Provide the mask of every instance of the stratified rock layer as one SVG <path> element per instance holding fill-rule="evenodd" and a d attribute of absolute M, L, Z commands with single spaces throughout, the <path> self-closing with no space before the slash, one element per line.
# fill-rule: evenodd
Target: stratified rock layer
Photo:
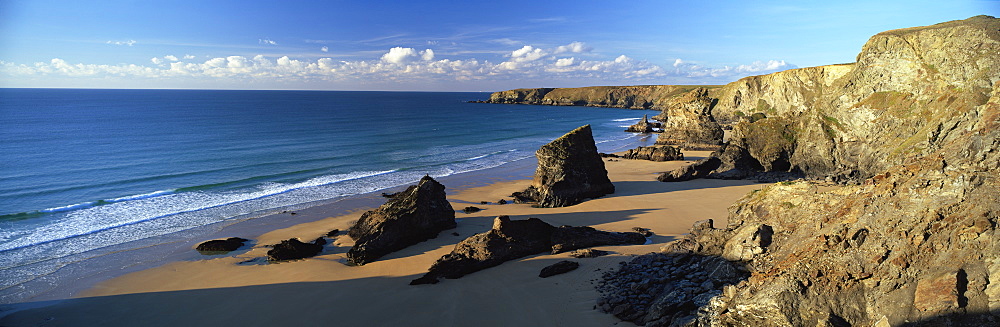
<path fill-rule="evenodd" d="M 589 227 L 562 226 L 557 228 L 537 218 L 530 218 L 526 220 L 511 220 L 506 215 L 495 218 L 492 229 L 486 232 L 474 235 L 458 243 L 452 252 L 442 257 L 430 267 L 429 272 L 422 277 L 411 282 L 411 285 L 437 283 L 439 278 L 455 279 L 474 272 L 499 265 L 505 262 L 530 255 L 547 252 L 556 253 L 594 246 L 605 245 L 643 244 L 646 239 L 637 233 L 616 233 L 600 231 Z"/>
<path fill-rule="evenodd" d="M 355 264 L 362 265 L 373 261 L 387 254 L 435 237 L 442 231 L 456 227 L 455 211 L 446 198 L 445 187 L 429 176 L 424 176 L 418 184 L 410 187 L 389 199 L 385 204 L 376 209 L 364 213 L 359 220 L 349 231 L 348 235 L 357 242 L 347 253 L 348 259 Z"/>
<path fill-rule="evenodd" d="M 595 198 L 614 193 L 615 188 L 608 177 L 604 163 L 597 151 L 590 125 L 585 125 L 572 131 L 553 141 L 541 147 L 536 153 L 538 164 L 531 186 L 518 196 L 532 200 L 542 207 L 562 207 L 577 204 L 588 198 Z"/>

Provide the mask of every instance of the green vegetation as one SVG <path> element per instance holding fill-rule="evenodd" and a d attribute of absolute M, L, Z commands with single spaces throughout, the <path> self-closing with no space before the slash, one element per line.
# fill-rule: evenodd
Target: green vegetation
<path fill-rule="evenodd" d="M 780 203 L 781 207 L 788 209 L 791 209 L 796 207 L 796 205 L 790 202 L 786 202 L 788 201 Z"/>
<path fill-rule="evenodd" d="M 735 111 L 734 114 L 735 117 L 740 117 L 738 118 L 746 117 L 746 114 L 741 111 Z"/>
<path fill-rule="evenodd" d="M 750 116 L 750 122 L 753 123 L 761 120 L 767 118 L 767 117 L 764 113 L 758 112 Z"/>
<path fill-rule="evenodd" d="M 768 103 L 764 100 L 763 99 L 759 99 L 755 111 L 760 112 L 765 112 L 773 114 L 777 113 L 776 112 L 776 110 Z"/>

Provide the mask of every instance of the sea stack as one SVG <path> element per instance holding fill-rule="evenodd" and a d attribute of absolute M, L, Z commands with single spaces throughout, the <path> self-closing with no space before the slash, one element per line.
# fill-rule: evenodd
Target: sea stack
<path fill-rule="evenodd" d="M 540 207 L 563 207 L 577 204 L 588 198 L 596 198 L 608 194 L 614 193 L 615 189 L 609 178 L 604 163 L 597 150 L 590 125 L 584 125 L 541 147 L 536 153 L 538 164 L 531 186 L 523 192 L 518 193 L 518 198 L 526 198 L 537 203 Z"/>
<path fill-rule="evenodd" d="M 397 194 L 377 209 L 365 212 L 360 219 L 350 230 L 348 235 L 357 242 L 346 255 L 353 264 L 363 265 L 373 261 L 387 254 L 400 250 L 409 246 L 436 237 L 441 231 L 456 228 L 455 211 L 446 198 L 445 187 L 429 176 L 425 176 L 418 183 Z"/>
<path fill-rule="evenodd" d="M 659 126 L 659 123 L 651 123 L 648 119 L 648 115 L 644 115 L 642 120 L 633 125 L 630 126 L 624 131 L 628 132 L 641 133 L 654 133 L 654 128 Z"/>

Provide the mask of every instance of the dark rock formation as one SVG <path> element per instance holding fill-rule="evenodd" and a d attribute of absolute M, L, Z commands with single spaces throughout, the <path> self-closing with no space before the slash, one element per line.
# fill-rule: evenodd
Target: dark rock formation
<path fill-rule="evenodd" d="M 195 249 L 200 252 L 229 252 L 234 251 L 243 246 L 245 242 L 250 240 L 236 237 L 232 237 L 227 239 L 221 240 L 212 240 L 204 242 L 200 244 Z"/>
<path fill-rule="evenodd" d="M 387 254 L 435 237 L 442 231 L 456 227 L 455 212 L 446 198 L 445 187 L 430 177 L 425 175 L 417 185 L 411 186 L 388 201 L 378 208 L 364 213 L 356 224 L 350 229 L 348 235 L 357 242 L 347 253 L 348 260 L 359 265 L 374 261 Z"/>
<path fill-rule="evenodd" d="M 591 246 L 617 244 L 643 244 L 646 240 L 638 233 L 615 233 L 599 231 L 589 227 L 573 227 L 569 226 L 555 227 L 535 218 L 512 221 L 506 215 L 495 218 L 492 230 L 474 235 L 458 243 L 452 252 L 443 256 L 429 268 L 429 272 L 422 277 L 412 281 L 411 285 L 437 283 L 439 278 L 455 279 L 470 273 L 499 265 L 504 262 L 531 255 L 545 252 L 556 253 Z"/>
<path fill-rule="evenodd" d="M 505 199 L 501 199 L 496 202 L 499 205 L 504 205 L 508 203 Z"/>
<path fill-rule="evenodd" d="M 650 237 L 654 235 L 654 233 L 648 228 L 638 227 L 634 227 L 633 230 L 634 231 L 640 234 L 645 237 Z"/>
<path fill-rule="evenodd" d="M 652 133 L 656 131 L 655 129 L 660 127 L 660 123 L 654 123 L 649 121 L 647 115 L 644 115 L 642 120 L 633 125 L 629 126 L 625 131 L 627 132 L 642 133 Z"/>
<path fill-rule="evenodd" d="M 519 198 L 528 199 L 535 202 L 542 207 L 561 207 L 577 204 L 588 198 L 596 198 L 607 194 L 614 193 L 615 187 L 608 178 L 604 163 L 598 154 L 590 126 L 586 125 L 572 131 L 553 141 L 541 147 L 536 153 L 538 160 L 538 166 L 531 186 L 514 199 L 516 203 Z"/>
<path fill-rule="evenodd" d="M 571 257 L 578 258 L 593 258 L 610 254 L 610 252 L 596 249 L 583 249 L 574 251 L 569 254 Z"/>
<path fill-rule="evenodd" d="M 621 157 L 626 159 L 658 161 L 664 161 L 683 160 L 684 156 L 680 149 L 672 146 L 652 146 L 648 147 L 640 147 L 629 150 Z"/>
<path fill-rule="evenodd" d="M 467 214 L 478 212 L 482 210 L 482 209 L 479 208 L 474 206 L 468 206 L 464 208 L 463 209 L 462 211 Z"/>
<path fill-rule="evenodd" d="M 282 241 L 278 244 L 272 245 L 272 249 L 267 252 L 267 260 L 271 262 L 294 260 L 312 257 L 323 251 L 323 244 L 311 243 L 304 243 L 295 237 L 291 239 Z"/>
<path fill-rule="evenodd" d="M 339 229 L 334 229 L 330 231 L 324 236 L 329 237 L 334 237 L 338 235 L 339 235 L 340 231 Z"/>
<path fill-rule="evenodd" d="M 711 111 L 717 100 L 708 96 L 708 89 L 699 88 L 669 100 L 667 106 L 661 114 L 653 118 L 663 122 L 662 131 L 655 143 L 666 145 L 689 145 L 698 147 L 706 145 L 717 145 L 723 142 L 723 130 L 713 117 Z"/>
<path fill-rule="evenodd" d="M 543 278 L 547 278 L 553 276 L 566 273 L 577 269 L 580 265 L 579 263 L 572 261 L 564 260 L 543 268 L 539 273 L 539 277 Z"/>

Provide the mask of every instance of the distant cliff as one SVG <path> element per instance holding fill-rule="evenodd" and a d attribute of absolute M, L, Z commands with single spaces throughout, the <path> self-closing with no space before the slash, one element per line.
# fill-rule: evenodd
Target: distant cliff
<path fill-rule="evenodd" d="M 662 85 L 641 85 L 637 86 L 602 86 L 571 88 L 543 88 L 517 89 L 492 93 L 490 99 L 482 102 L 490 103 L 568 106 L 588 106 L 633 109 L 642 109 L 663 110 L 668 100 L 679 95 L 700 87 L 709 88 L 717 88 L 718 86 Z"/>

